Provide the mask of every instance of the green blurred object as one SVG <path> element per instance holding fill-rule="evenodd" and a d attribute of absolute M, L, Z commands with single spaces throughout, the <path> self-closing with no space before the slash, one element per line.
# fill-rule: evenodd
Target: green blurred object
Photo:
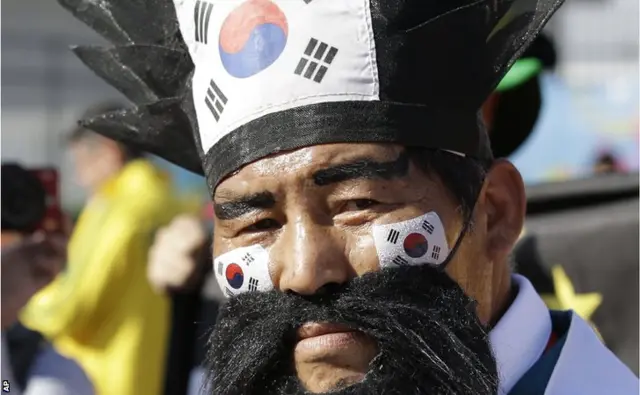
<path fill-rule="evenodd" d="M 497 86 L 496 91 L 501 92 L 507 91 L 519 86 L 536 76 L 543 70 L 543 64 L 538 58 L 524 58 L 517 61 Z"/>

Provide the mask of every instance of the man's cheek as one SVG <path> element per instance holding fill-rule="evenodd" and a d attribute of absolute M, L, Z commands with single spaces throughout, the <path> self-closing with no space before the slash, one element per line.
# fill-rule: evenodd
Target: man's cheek
<path fill-rule="evenodd" d="M 346 246 L 347 252 L 346 252 L 348 261 L 351 266 L 353 271 L 356 276 L 361 276 L 367 273 L 381 270 L 380 269 L 379 260 L 377 254 L 375 244 L 371 230 L 370 229 L 365 232 L 367 233 L 349 235 Z"/>
<path fill-rule="evenodd" d="M 260 245 L 250 245 L 252 246 L 238 248 L 223 254 L 214 259 L 214 270 L 216 278 L 221 289 L 228 298 L 244 292 L 259 291 L 268 291 L 273 289 L 273 283 L 269 271 L 269 255 L 267 250 Z"/>
<path fill-rule="evenodd" d="M 374 225 L 372 231 L 379 262 L 380 268 L 427 264 L 436 266 L 442 264 L 450 253 L 446 238 L 444 227 L 438 215 L 433 211 L 420 216 L 400 222 L 382 225 Z"/>

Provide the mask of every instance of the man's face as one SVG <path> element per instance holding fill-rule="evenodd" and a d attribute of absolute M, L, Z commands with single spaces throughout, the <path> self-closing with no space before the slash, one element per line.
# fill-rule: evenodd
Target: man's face
<path fill-rule="evenodd" d="M 431 212 L 438 214 L 444 228 L 448 247 L 453 247 L 464 223 L 457 201 L 434 174 L 426 174 L 409 160 L 403 147 L 378 144 L 333 144 L 305 148 L 263 159 L 246 166 L 219 184 L 214 195 L 215 219 L 214 256 L 242 247 L 259 244 L 268 251 L 270 276 L 276 290 L 286 294 L 309 298 L 331 294 L 345 284 L 355 283 L 353 294 L 344 293 L 366 304 L 367 294 L 390 293 L 381 300 L 389 300 L 408 291 L 400 283 L 412 287 L 407 279 L 363 280 L 363 285 L 353 278 L 380 271 L 380 261 L 373 234 L 374 227 L 409 220 Z M 483 325 L 489 324 L 505 305 L 509 289 L 506 256 L 520 233 L 524 208 L 521 179 L 507 162 L 499 162 L 489 174 L 476 205 L 473 228 L 467 235 L 447 268 L 447 274 L 478 304 L 475 312 Z M 332 317 L 330 313 L 319 310 L 308 316 L 324 319 L 305 322 L 305 314 L 298 315 L 297 339 L 291 344 L 293 370 L 304 387 L 313 392 L 324 392 L 362 381 L 370 370 L 372 362 L 385 346 L 384 335 L 374 335 L 376 323 L 355 323 L 363 313 L 346 318 L 354 308 L 350 306 L 342 317 Z M 435 271 L 427 271 L 399 275 L 425 276 L 423 284 L 435 278 L 446 283 Z M 286 311 L 317 309 L 302 302 L 287 307 Z M 276 305 L 287 304 L 277 296 L 269 296 Z M 372 284 L 396 288 L 377 291 Z M 225 318 L 224 313 L 218 328 L 224 333 Z M 260 304 L 261 295 L 252 296 L 254 305 Z M 458 304 L 465 305 L 464 296 L 460 290 Z M 435 284 L 446 294 L 449 286 Z M 369 316 L 382 315 L 383 311 L 370 311 Z M 415 304 L 421 306 L 430 302 L 421 300 Z M 386 309 L 393 312 L 393 304 Z M 429 319 L 417 316 L 415 320 Z M 405 329 L 412 330 L 410 322 Z M 351 330 L 355 327 L 370 329 Z M 403 351 L 385 350 L 390 353 Z"/>
<path fill-rule="evenodd" d="M 117 143 L 107 139 L 98 135 L 91 135 L 72 143 L 70 147 L 70 152 L 74 166 L 78 184 L 87 190 L 91 193 L 95 192 L 103 183 L 118 172 L 122 165 L 122 160 Z"/>

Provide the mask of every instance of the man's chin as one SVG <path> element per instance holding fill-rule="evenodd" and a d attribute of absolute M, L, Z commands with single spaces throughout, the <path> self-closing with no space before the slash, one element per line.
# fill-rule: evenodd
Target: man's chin
<path fill-rule="evenodd" d="M 314 393 L 323 393 L 341 389 L 362 381 L 369 370 L 371 361 L 380 353 L 375 341 L 369 336 L 359 331 L 350 331 L 322 335 L 301 340 L 295 346 L 293 355 L 296 375 L 307 390 Z"/>
<path fill-rule="evenodd" d="M 306 390 L 312 393 L 319 394 L 333 392 L 344 389 L 351 386 L 362 382 L 366 376 L 366 372 L 362 372 L 356 371 L 347 367 L 334 366 L 323 364 L 316 364 L 313 366 L 308 366 L 304 368 L 311 370 L 303 373 L 299 371 L 298 378 Z"/>

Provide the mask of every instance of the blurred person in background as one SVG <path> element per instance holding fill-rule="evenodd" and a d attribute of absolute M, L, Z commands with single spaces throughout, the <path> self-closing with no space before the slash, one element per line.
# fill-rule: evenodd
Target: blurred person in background
<path fill-rule="evenodd" d="M 2 216 L 1 220 L 2 226 L 0 244 L 3 252 L 25 243 L 34 242 L 28 239 L 36 229 L 45 214 L 46 206 L 46 194 L 43 186 L 35 176 L 19 165 L 11 163 L 2 165 Z M 47 276 L 43 276 L 41 281 L 26 287 L 17 287 L 13 281 L 15 277 L 23 280 L 31 278 L 26 275 L 31 268 L 28 261 L 23 266 L 8 265 L 3 267 L 2 273 L 9 275 L 3 277 L 2 319 L 3 329 L 14 322 L 17 317 L 17 313 L 34 293 L 48 283 L 62 268 L 41 268 L 54 270 Z M 17 270 L 25 271 L 24 275 L 19 276 L 13 273 Z M 37 244 L 42 244 L 44 239 L 41 234 Z M 36 261 L 34 269 L 38 269 Z"/>
<path fill-rule="evenodd" d="M 597 157 L 594 163 L 593 170 L 594 174 L 607 174 L 622 173 L 622 167 L 620 161 L 612 151 L 602 151 Z"/>
<path fill-rule="evenodd" d="M 66 261 L 67 239 L 63 233 L 45 233 L 37 230 L 44 218 L 46 209 L 46 193 L 39 179 L 27 170 L 16 164 L 2 164 L 2 226 L 0 242 L 1 246 L 2 314 L 2 378 L 7 381 L 8 388 L 3 389 L 7 392 L 29 395 L 93 395 L 93 388 L 86 375 L 76 362 L 57 353 L 37 332 L 29 331 L 17 322 L 19 312 L 28 302 L 34 294 L 51 282 L 62 269 Z"/>
<path fill-rule="evenodd" d="M 539 117 L 543 99 L 541 90 L 540 75 L 545 70 L 552 71 L 555 67 L 557 60 L 557 55 L 554 42 L 549 36 L 543 34 L 538 36 L 505 76 L 492 94 L 488 97 L 483 106 L 483 115 L 491 141 L 491 147 L 496 158 L 507 158 L 523 146 L 533 131 Z"/>
<path fill-rule="evenodd" d="M 79 126 L 70 135 L 70 151 L 74 162 L 79 183 L 88 190 L 90 197 L 79 218 L 70 240 L 66 270 L 31 300 L 21 317 L 25 325 L 43 333 L 61 353 L 76 359 L 86 371 L 93 383 L 97 394 L 148 395 L 160 394 L 166 361 L 166 345 L 169 332 L 170 305 L 167 297 L 154 292 L 146 277 L 148 252 L 155 230 L 169 221 L 174 213 L 175 206 L 169 178 L 143 157 L 141 152 L 101 136 L 91 130 Z M 107 103 L 88 110 L 85 116 L 123 109 L 119 104 Z"/>

